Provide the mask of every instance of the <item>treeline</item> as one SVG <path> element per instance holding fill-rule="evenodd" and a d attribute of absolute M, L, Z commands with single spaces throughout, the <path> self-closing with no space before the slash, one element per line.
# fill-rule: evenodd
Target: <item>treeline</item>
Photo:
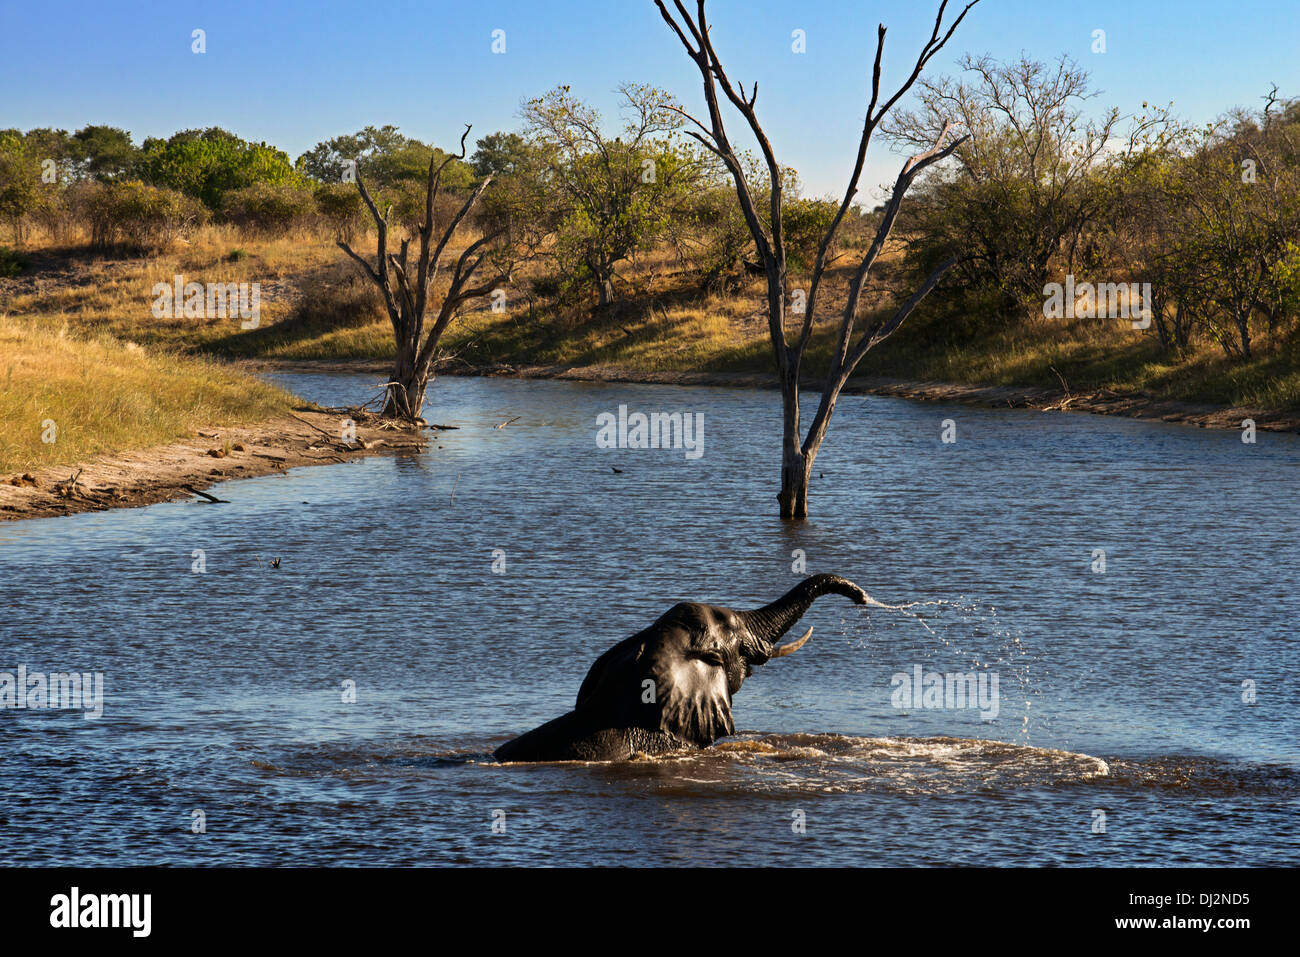
<path fill-rule="evenodd" d="M 439 165 L 450 155 L 439 147 L 405 136 L 395 126 L 372 127 L 321 142 L 294 160 L 273 145 L 249 142 L 224 129 L 188 130 L 135 145 L 126 130 L 94 125 L 70 134 L 61 130 L 0 131 L 0 219 L 20 242 L 36 229 L 62 242 L 86 236 L 93 245 L 155 250 L 209 222 L 228 223 L 252 235 L 271 237 L 315 230 L 349 243 L 371 225 L 355 181 L 360 176 L 395 230 L 413 232 L 424 216 L 425 186 L 431 161 Z M 669 249 L 699 272 L 702 286 L 723 291 L 739 281 L 750 240 L 724 169 L 705 151 L 677 134 L 681 119 L 664 93 L 647 86 L 622 87 L 622 126 L 610 133 L 599 114 L 562 87 L 524 103 L 522 132 L 496 132 L 479 138 L 443 168 L 437 220 L 450 216 L 485 176 L 495 179 L 478 216 L 489 219 L 506 218 L 550 239 L 535 253 L 551 267 L 536 284 L 543 295 L 572 301 L 590 292 L 602 305 L 619 296 L 619 268 L 647 251 Z M 812 257 L 813 245 L 836 209 L 829 201 L 798 198 L 798 176 L 790 169 L 787 224 L 797 256 Z M 851 223 L 842 239 L 859 242 L 866 231 Z"/>
<path fill-rule="evenodd" d="M 1237 109 L 1216 122 L 1191 126 L 1167 107 L 1096 115 L 1085 108 L 1094 96 L 1086 74 L 1064 58 L 1053 64 L 968 57 L 959 76 L 920 81 L 917 106 L 886 129 L 902 147 L 928 149 L 947 122 L 971 136 L 946 163 L 936 167 L 910 191 L 894 234 L 903 241 L 901 289 L 955 254 L 959 263 L 925 309 L 945 312 L 946 337 L 978 336 L 993 325 L 1044 321 L 1047 284 L 1071 274 L 1079 283 L 1150 283 L 1151 331 L 1171 352 L 1216 342 L 1228 356 L 1249 358 L 1259 336 L 1290 337 L 1300 315 L 1300 103 L 1271 91 L 1257 109 Z M 444 223 L 485 176 L 494 180 L 475 215 L 518 228 L 497 231 L 511 243 L 527 231 L 535 259 L 534 291 L 543 297 L 602 305 L 636 290 L 644 270 L 629 267 L 658 256 L 676 259 L 701 290 L 728 292 L 744 282 L 753 244 L 728 176 L 713 154 L 689 136 L 677 105 L 663 92 L 648 86 L 624 85 L 619 122 L 612 124 L 562 86 L 523 103 L 520 129 L 477 137 L 463 159 L 453 158 L 443 170 L 437 218 Z M 371 225 L 355 183 L 361 176 L 395 231 L 410 233 L 422 219 L 429 163 L 461 155 L 460 143 L 440 147 L 402 135 L 395 126 L 371 127 L 319 143 L 296 160 L 267 143 L 252 143 L 220 128 L 182 132 L 136 145 L 126 131 L 97 125 L 69 134 L 61 129 L 0 132 L 0 219 L 20 241 L 34 229 L 59 239 L 86 237 L 94 244 L 158 248 L 208 222 L 227 223 L 264 237 L 311 229 L 348 242 Z M 839 202 L 801 196 L 795 170 L 783 170 L 788 187 L 782 223 L 790 245 L 788 289 L 794 294 L 816 255 L 816 246 Z M 835 242 L 849 248 L 863 245 L 873 234 L 875 213 L 854 206 Z M 769 197 L 753 197 L 761 216 Z"/>
<path fill-rule="evenodd" d="M 977 336 L 981 317 L 1002 321 L 1043 319 L 1047 283 L 1070 275 L 1081 283 L 1149 283 L 1151 332 L 1170 351 L 1186 350 L 1196 337 L 1217 343 L 1228 356 L 1250 358 L 1257 333 L 1293 333 L 1300 310 L 1300 101 L 1279 98 L 1275 87 L 1257 110 L 1237 109 L 1217 121 L 1194 127 L 1176 117 L 1170 108 L 1144 104 L 1142 113 L 1124 118 L 1116 108 L 1089 121 L 1083 107 L 1094 96 L 1085 73 L 1063 58 L 1050 66 L 1024 57 L 1010 64 L 967 56 L 962 77 L 919 82 L 920 108 L 897 115 L 889 134 L 904 146 L 929 144 L 945 121 L 959 122 L 972 135 L 948 164 L 909 195 L 901 228 L 910 238 L 908 262 L 921 274 L 950 253 L 960 257 L 947 295 L 936 308 L 974 318 L 966 332 Z"/>

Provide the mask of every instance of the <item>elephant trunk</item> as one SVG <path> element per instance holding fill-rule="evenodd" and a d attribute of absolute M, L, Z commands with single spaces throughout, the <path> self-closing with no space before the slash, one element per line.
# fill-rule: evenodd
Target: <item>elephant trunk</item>
<path fill-rule="evenodd" d="M 738 613 L 741 620 L 754 636 L 767 646 L 774 645 L 802 616 L 816 599 L 825 594 L 834 593 L 850 598 L 857 604 L 867 604 L 868 596 L 859 586 L 840 576 L 828 574 L 820 574 L 807 578 L 776 601 L 755 610 Z"/>

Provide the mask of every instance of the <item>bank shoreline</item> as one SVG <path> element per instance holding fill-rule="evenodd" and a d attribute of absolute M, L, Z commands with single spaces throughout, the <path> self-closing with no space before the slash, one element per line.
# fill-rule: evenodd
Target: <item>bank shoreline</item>
<path fill-rule="evenodd" d="M 876 395 L 931 402 L 948 402 L 996 408 L 1014 408 L 1110 415 L 1220 429 L 1241 430 L 1245 419 L 1253 420 L 1258 431 L 1300 432 L 1300 411 L 1258 409 L 1157 399 L 1141 392 L 1126 393 L 1106 389 L 1082 392 L 1015 386 L 983 386 L 875 377 L 851 377 L 842 395 Z M 442 364 L 437 374 L 456 377 L 498 377 L 743 388 L 774 389 L 778 386 L 772 373 L 650 371 L 601 366 L 483 364 L 473 365 L 459 361 Z M 246 371 L 389 373 L 391 363 L 381 360 L 257 360 L 239 361 Z M 804 391 L 818 392 L 821 383 L 813 379 L 804 383 Z"/>
<path fill-rule="evenodd" d="M 343 442 L 341 431 L 345 411 L 301 409 L 255 425 L 197 430 L 191 437 L 163 445 L 100 456 L 75 466 L 49 466 L 27 473 L 0 476 L 0 522 L 142 506 L 188 498 L 214 505 L 198 493 L 226 480 L 280 473 L 301 466 L 335 464 L 371 455 L 424 450 L 431 436 L 427 431 L 380 425 L 376 417 L 356 413 L 356 442 Z M 1244 419 L 1253 419 L 1257 430 L 1300 433 L 1300 413 L 1186 403 L 1106 390 L 1084 393 L 1011 386 L 976 386 L 855 376 L 842 394 L 887 396 L 922 401 L 1109 415 L 1240 431 Z M 738 388 L 776 389 L 770 373 L 648 371 L 599 366 L 520 366 L 501 363 L 475 366 L 455 362 L 437 370 L 447 377 L 493 377 Z M 388 373 L 389 363 L 382 360 L 259 360 L 239 360 L 236 364 L 248 372 Z M 819 383 L 808 382 L 804 389 L 814 391 Z"/>
<path fill-rule="evenodd" d="M 196 430 L 193 436 L 167 444 L 98 456 L 76 466 L 50 466 L 24 473 L 0 475 L 0 522 L 142 506 L 189 498 L 203 504 L 215 504 L 200 492 L 227 480 L 281 473 L 300 466 L 333 464 L 379 454 L 423 451 L 429 434 L 380 424 L 372 417 L 344 411 L 302 408 L 254 425 Z M 342 432 L 345 418 L 354 417 L 355 438 Z M 217 507 L 233 507 L 233 500 Z"/>

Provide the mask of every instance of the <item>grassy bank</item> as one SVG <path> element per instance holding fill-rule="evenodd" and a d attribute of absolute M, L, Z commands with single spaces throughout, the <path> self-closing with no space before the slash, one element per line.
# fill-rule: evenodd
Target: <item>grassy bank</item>
<path fill-rule="evenodd" d="M 92 256 L 80 250 L 25 249 L 31 263 L 20 278 L 0 280 L 0 309 L 45 332 L 67 328 L 76 338 L 108 336 L 145 347 L 223 358 L 302 360 L 384 359 L 392 354 L 391 330 L 375 293 L 331 243 L 318 238 L 254 240 L 217 227 L 172 252 L 143 259 Z M 941 290 L 888 342 L 874 349 L 858 368 L 858 375 L 994 386 L 1143 393 L 1152 398 L 1276 410 L 1300 410 L 1300 342 L 1260 334 L 1252 360 L 1228 359 L 1216 343 L 1201 341 L 1179 354 L 1161 348 L 1152 333 L 1133 331 L 1126 320 L 1079 319 L 997 322 L 944 314 Z M 649 257 L 627 272 L 620 302 L 600 312 L 584 304 L 565 306 L 531 295 L 530 274 L 521 275 L 509 291 L 507 312 L 469 311 L 447 331 L 442 351 L 471 364 L 600 365 L 645 371 L 767 372 L 772 368 L 760 280 L 754 279 L 727 296 L 700 294 L 693 277 L 665 257 Z M 263 294 L 259 329 L 242 330 L 238 319 L 155 318 L 151 310 L 153 284 L 172 281 L 176 275 L 202 282 L 258 282 Z M 832 343 L 828 331 L 816 334 L 804 370 L 813 378 L 821 372 Z M 887 308 L 895 259 L 886 256 L 879 289 L 863 298 Z M 844 271 L 827 286 L 822 315 L 830 320 L 843 295 Z"/>
<path fill-rule="evenodd" d="M 54 329 L 25 320 L 0 318 L 0 457 L 0 474 L 25 471 L 56 464 L 76 464 L 99 454 L 148 447 L 188 436 L 195 428 L 252 423 L 286 411 L 296 403 L 288 393 L 208 359 L 158 352 L 104 335 L 86 335 L 65 327 Z"/>
<path fill-rule="evenodd" d="M 1178 355 L 1162 348 L 1154 337 L 1131 329 L 1128 320 L 1039 320 L 981 328 L 957 322 L 934 309 L 918 311 L 893 337 L 871 351 L 857 368 L 856 375 L 977 385 L 1056 389 L 1080 393 L 1102 390 L 1144 393 L 1152 398 L 1274 410 L 1300 410 L 1300 342 L 1261 340 L 1252 360 L 1228 359 L 1216 344 L 1200 344 Z M 766 372 L 774 367 L 764 317 L 760 312 L 762 289 L 755 286 L 742 297 L 714 298 L 686 306 L 653 309 L 631 303 L 612 315 L 583 317 L 576 321 L 528 322 L 518 316 L 479 312 L 468 316 L 448 333 L 446 350 L 471 363 L 603 365 L 638 370 Z M 804 370 L 814 378 L 825 369 L 834 339 L 825 327 L 813 337 Z"/>

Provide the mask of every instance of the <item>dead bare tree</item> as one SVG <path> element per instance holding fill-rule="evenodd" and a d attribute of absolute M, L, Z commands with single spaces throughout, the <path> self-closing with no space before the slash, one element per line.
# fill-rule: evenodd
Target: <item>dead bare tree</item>
<path fill-rule="evenodd" d="M 426 320 L 443 253 L 491 182 L 491 175 L 482 180 L 442 231 L 439 240 L 434 244 L 434 213 L 444 168 L 453 161 L 465 159 L 465 142 L 470 130 L 468 124 L 461 138 L 459 154 L 447 154 L 440 163 L 436 152 L 430 161 L 426 188 L 424 220 L 413 236 L 418 240 L 413 275 L 409 261 L 411 237 L 402 237 L 397 255 L 388 250 L 390 204 L 381 215 L 359 172 L 355 182 L 377 228 L 377 254 L 375 267 L 343 241 L 337 243 L 379 288 L 394 331 L 396 346 L 394 369 L 388 382 L 382 416 L 415 421 L 420 415 L 441 336 L 466 301 L 487 295 L 511 278 L 508 264 L 488 279 L 474 284 L 475 276 L 494 244 L 506 231 L 504 227 L 490 229 L 465 247 L 456 261 L 431 323 Z"/>
<path fill-rule="evenodd" d="M 774 352 L 784 408 L 780 508 L 782 519 L 801 519 L 807 517 L 807 495 L 812 469 L 840 392 L 864 354 L 893 333 L 957 261 L 953 257 L 940 264 L 892 316 L 853 338 L 863 286 L 889 237 L 902 200 L 915 177 L 927 167 L 949 156 L 967 137 L 942 146 L 949 130 L 947 124 L 931 148 L 908 159 L 895 183 L 872 244 L 851 278 L 847 301 L 839 321 L 837 343 L 821 392 L 821 400 L 805 437 L 801 433 L 799 398 L 800 366 L 815 325 L 817 296 L 828 262 L 828 251 L 856 194 L 872 134 L 897 101 L 912 87 L 931 58 L 943 47 L 977 0 L 968 2 L 946 32 L 942 32 L 947 0 L 941 1 L 932 32 L 906 81 L 881 105 L 881 73 L 886 27 L 879 24 L 872 80 L 872 92 L 851 178 L 837 212 L 820 243 L 804 304 L 802 325 L 793 347 L 786 341 L 785 318 L 788 298 L 785 236 L 782 231 L 782 184 L 780 167 L 755 111 L 757 82 L 746 96 L 744 85 L 732 86 L 710 38 L 704 0 L 697 0 L 697 12 L 692 15 L 681 0 L 673 0 L 677 16 L 669 11 L 663 0 L 654 2 L 700 71 L 708 113 L 707 124 L 683 111 L 678 111 L 697 128 L 686 132 L 723 161 L 733 179 L 742 212 L 753 237 L 766 280 L 769 335 Z M 761 150 L 770 178 L 770 211 L 766 228 L 761 220 L 744 169 L 727 135 L 718 89 L 746 121 Z"/>

